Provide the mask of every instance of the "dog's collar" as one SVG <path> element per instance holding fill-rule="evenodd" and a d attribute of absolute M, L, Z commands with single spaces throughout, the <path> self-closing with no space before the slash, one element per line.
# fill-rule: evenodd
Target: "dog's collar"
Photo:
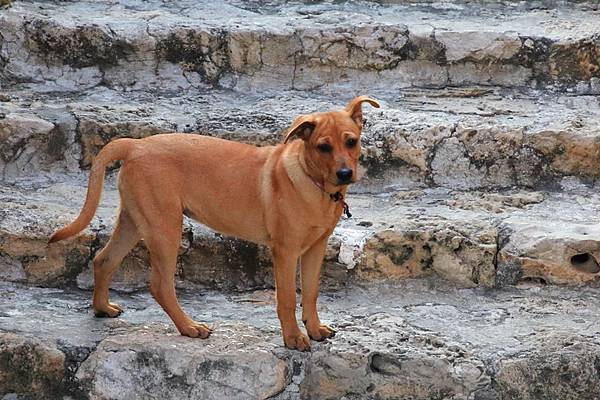
<path fill-rule="evenodd" d="M 329 195 L 330 199 L 335 202 L 340 202 L 342 205 L 344 214 L 349 218 L 353 215 L 350 213 L 348 204 L 345 202 L 343 194 L 339 191 L 338 191 L 334 193 L 330 193 L 326 191 L 324 185 L 309 176 L 314 185 L 318 188 L 323 192 Z"/>

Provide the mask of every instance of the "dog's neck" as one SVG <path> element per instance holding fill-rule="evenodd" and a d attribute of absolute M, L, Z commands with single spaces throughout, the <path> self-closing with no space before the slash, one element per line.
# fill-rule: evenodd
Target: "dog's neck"
<path fill-rule="evenodd" d="M 290 180 L 296 188 L 304 188 L 298 193 L 304 197 L 311 197 L 314 201 L 317 197 L 319 198 L 324 197 L 324 192 L 319 188 L 318 183 L 320 183 L 323 187 L 322 179 L 310 173 L 310 169 L 307 164 L 304 155 L 304 144 L 301 140 L 297 140 L 286 146 L 282 157 L 285 170 Z M 313 186 L 314 190 L 307 190 L 305 189 Z"/>
<path fill-rule="evenodd" d="M 344 187 L 344 194 L 340 191 L 338 191 L 334 193 L 330 193 L 325 190 L 324 186 L 319 183 L 311 178 L 311 179 L 315 185 L 316 186 L 323 192 L 327 194 L 329 194 L 330 199 L 335 202 L 339 202 L 343 207 L 343 212 L 349 219 L 352 215 L 349 210 L 349 206 L 346 202 L 344 196 L 346 190 Z"/>

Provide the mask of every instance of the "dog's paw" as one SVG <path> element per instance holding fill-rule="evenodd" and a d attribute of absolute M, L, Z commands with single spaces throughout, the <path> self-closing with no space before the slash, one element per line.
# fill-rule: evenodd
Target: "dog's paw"
<path fill-rule="evenodd" d="M 313 327 L 308 325 L 306 326 L 309 337 L 313 340 L 318 341 L 322 341 L 326 339 L 334 337 L 336 332 L 334 329 L 327 325 L 323 324 L 319 324 Z"/>
<path fill-rule="evenodd" d="M 181 335 L 190 337 L 195 338 L 200 338 L 204 339 L 208 338 L 213 331 L 208 325 L 191 321 L 190 323 L 178 329 Z"/>
<path fill-rule="evenodd" d="M 310 351 L 310 341 L 307 335 L 302 334 L 304 333 L 298 332 L 300 333 L 289 335 L 284 335 L 284 342 L 286 347 L 290 349 L 294 349 L 298 350 L 302 352 L 306 351 Z"/>
<path fill-rule="evenodd" d="M 106 305 L 98 307 L 94 307 L 94 313 L 95 317 L 102 318 L 115 318 L 123 313 L 123 309 L 116 304 L 111 303 L 107 303 Z"/>

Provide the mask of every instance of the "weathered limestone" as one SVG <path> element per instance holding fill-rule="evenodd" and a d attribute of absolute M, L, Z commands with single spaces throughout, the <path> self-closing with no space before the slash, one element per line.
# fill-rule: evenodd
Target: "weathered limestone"
<path fill-rule="evenodd" d="M 0 113 L 0 170 L 3 178 L 17 175 L 26 175 L 38 172 L 40 168 L 47 170 L 74 170 L 77 161 L 78 145 L 75 141 L 72 126 L 65 121 L 69 119 L 70 115 L 62 115 L 57 119 L 51 119 L 41 113 L 37 115 L 24 111 L 20 113 Z M 4 108 L 0 104 L 0 109 Z"/>
<path fill-rule="evenodd" d="M 0 190 L 3 197 L 1 210 L 2 224 L 0 228 L 0 280 L 22 281 L 40 285 L 61 286 L 72 281 L 88 262 L 93 246 L 93 234 L 85 234 L 77 238 L 66 246 L 47 248 L 47 239 L 52 229 L 50 224 L 67 222 L 65 215 L 70 208 L 60 204 L 46 205 L 43 201 L 35 204 L 28 202 L 22 191 L 9 190 L 3 186 Z M 67 187 L 67 193 L 71 194 L 75 191 L 73 187 Z M 8 196 L 12 197 L 13 201 L 7 201 Z M 47 211 L 54 209 L 52 213 Z"/>
<path fill-rule="evenodd" d="M 377 196 L 350 194 L 348 199 L 354 218 L 343 219 L 330 240 L 325 261 L 323 286 L 331 288 L 357 281 L 401 280 L 408 278 L 437 276 L 463 287 L 483 286 L 488 287 L 512 285 L 531 278 L 559 284 L 597 284 L 600 274 L 597 262 L 600 248 L 597 229 L 599 197 L 584 188 L 580 194 L 561 194 L 521 191 L 512 191 L 501 193 L 457 192 L 441 189 L 405 191 Z M 1 228 L 0 253 L 2 264 L 0 276 L 5 280 L 55 287 L 71 284 L 87 289 L 92 288 L 91 258 L 106 242 L 112 230 L 119 197 L 110 178 L 101 205 L 90 228 L 74 239 L 50 245 L 45 244 L 52 231 L 72 220 L 79 211 L 85 194 L 85 182 L 63 177 L 63 183 L 42 182 L 24 183 L 17 187 L 2 186 L 3 223 Z M 228 290 L 245 290 L 273 287 L 269 249 L 215 233 L 186 219 L 178 262 L 177 280 L 180 287 L 188 286 Z M 142 241 L 124 261 L 114 278 L 113 288 L 128 291 L 146 288 L 149 268 L 147 252 Z M 33 184 L 37 191 L 26 187 Z"/>
<path fill-rule="evenodd" d="M 349 393 L 356 393 L 358 397 L 427 399 L 432 398 L 472 398 L 477 393 L 489 390 L 491 383 L 490 376 L 484 373 L 485 364 L 459 343 L 447 342 L 436 335 L 419 329 L 415 329 L 402 319 L 383 314 L 375 314 L 358 319 L 358 325 L 344 321 L 344 328 L 337 341 L 315 352 L 308 363 L 308 373 L 301 387 L 304 398 L 329 399 L 337 398 Z M 381 341 L 387 343 L 383 351 L 380 346 Z M 347 349 L 349 343 L 356 344 Z"/>
<path fill-rule="evenodd" d="M 600 316 L 598 289 L 543 287 L 512 288 L 493 292 L 476 289 L 458 289 L 428 279 L 404 281 L 400 284 L 355 287 L 322 294 L 320 304 L 322 319 L 337 329 L 336 337 L 321 343 L 314 342 L 311 354 L 294 352 L 282 348 L 272 292 L 249 292 L 229 295 L 184 291 L 180 293 L 182 304 L 196 318 L 215 326 L 215 332 L 208 341 L 180 337 L 149 294 L 119 295 L 112 298 L 127 310 L 119 319 L 95 319 L 90 311 L 88 294 L 76 291 L 29 288 L 2 284 L 0 290 L 0 396 L 8 393 L 31 394 L 38 398 L 54 398 L 65 395 L 77 398 L 108 399 L 126 399 L 139 396 L 172 399 L 184 397 L 220 398 L 329 399 L 335 398 L 500 399 L 588 398 L 598 390 L 598 360 L 600 356 L 600 336 L 594 323 Z M 46 316 L 43 330 L 37 321 L 41 314 Z"/>
<path fill-rule="evenodd" d="M 600 16 L 596 2 L 412 2 L 292 3 L 287 2 L 133 1 L 36 2 L 20 0 L 0 12 L 0 393 L 0 398 L 51 398 L 128 399 L 132 398 L 415 399 L 493 400 L 592 399 L 599 392 L 600 336 L 596 325 L 600 317 L 600 198 L 597 194 L 600 158 Z M 118 202 L 114 173 L 110 173 L 101 205 L 90 227 L 76 238 L 47 246 L 51 231 L 71 221 L 82 206 L 88 170 L 97 151 L 112 139 L 170 132 L 211 135 L 264 146 L 282 141 L 282 132 L 298 114 L 341 108 L 351 98 L 364 92 L 382 101 L 382 109 L 365 108 L 362 162 L 364 177 L 347 197 L 354 217 L 342 220 L 330 240 L 324 261 L 320 317 L 339 331 L 334 339 L 314 344 L 312 354 L 284 350 L 278 328 L 269 249 L 222 236 L 186 219 L 176 274 L 179 299 L 190 315 L 215 327 L 215 334 L 206 341 L 183 338 L 147 292 L 148 255 L 142 241 L 115 273 L 111 298 L 126 309 L 120 319 L 94 319 L 90 310 L 91 260 L 111 234 Z"/>
<path fill-rule="evenodd" d="M 288 362 L 277 357 L 279 346 L 265 341 L 264 335 L 255 328 L 242 324 L 223 325 L 210 341 L 191 341 L 177 334 L 169 333 L 164 329 L 150 329 L 146 328 L 130 330 L 123 334 L 109 337 L 102 341 L 92 354 L 80 366 L 75 377 L 91 398 L 127 399 L 140 396 L 166 399 L 185 398 L 228 398 L 232 399 L 269 398 L 282 392 L 287 384 L 290 366 Z"/>
<path fill-rule="evenodd" d="M 593 381 L 598 372 L 598 358 L 595 354 L 599 344 L 597 338 L 581 338 L 559 334 L 537 339 L 540 344 L 540 349 L 528 355 L 500 362 L 497 379 L 497 385 L 507 398 L 518 399 L 552 398 L 571 399 L 577 399 L 594 398 L 600 389 L 599 383 Z M 567 386 L 563 386 L 557 383 L 567 381 L 572 383 Z M 572 371 L 578 371 L 575 375 Z"/>
<path fill-rule="evenodd" d="M 391 89 L 410 87 L 438 87 L 472 85 L 529 86 L 568 88 L 587 94 L 598 89 L 592 80 L 600 78 L 597 10 L 564 4 L 560 9 L 529 9 L 506 6 L 500 10 L 491 5 L 436 3 L 432 5 L 359 2 L 353 5 L 297 4 L 276 3 L 256 9 L 233 0 L 217 4 L 207 1 L 164 3 L 154 1 L 141 6 L 136 2 L 31 3 L 20 0 L 0 15 L 0 82 L 25 82 L 43 86 L 47 90 L 74 91 L 101 85 L 121 90 L 158 89 L 172 90 L 214 87 L 234 88 L 241 91 L 272 89 L 326 90 Z"/>
<path fill-rule="evenodd" d="M 423 218 L 407 223 L 403 226 L 378 232 L 368 239 L 363 250 L 363 262 L 359 264 L 357 273 L 359 278 L 366 280 L 381 279 L 397 279 L 421 277 L 434 273 L 444 278 L 466 287 L 479 285 L 491 287 L 495 286 L 495 259 L 497 251 L 497 231 L 485 223 L 478 224 L 471 221 L 456 227 L 456 221 L 446 221 L 438 216 L 429 219 Z"/>
<path fill-rule="evenodd" d="M 597 164 L 600 160 L 600 107 L 595 96 L 542 96 L 538 93 L 510 92 L 511 100 L 500 90 L 471 88 L 442 91 L 406 91 L 400 100 L 384 93 L 372 95 L 384 103 L 382 110 L 364 109 L 367 121 L 364 132 L 362 162 L 366 171 L 362 184 L 377 190 L 394 185 L 404 187 L 443 186 L 463 189 L 525 187 L 547 188 L 559 185 L 563 177 L 572 175 L 591 183 L 598 178 Z M 94 156 L 104 144 L 117 137 L 143 137 L 158 133 L 175 131 L 206 134 L 261 145 L 281 142 L 282 133 L 298 114 L 340 108 L 349 100 L 295 92 L 270 92 L 242 95 L 227 91 L 200 91 L 175 96 L 143 92 L 125 94 L 110 90 L 96 89 L 80 95 L 58 99 L 45 95 L 36 100 L 35 91 L 11 92 L 10 101 L 0 102 L 0 126 L 3 132 L 3 172 L 6 180 L 36 174 L 87 169 Z M 35 127 L 36 133 L 27 134 L 32 130 L 23 123 Z M 19 151 L 14 150 L 14 143 L 18 143 Z"/>
<path fill-rule="evenodd" d="M 0 334 L 0 395 L 12 392 L 22 394 L 28 394 L 40 398 L 56 398 L 62 391 L 62 383 L 65 378 L 65 354 L 54 346 L 48 345 L 38 340 L 25 338 L 17 334 L 8 333 L 3 330 Z"/>
<path fill-rule="evenodd" d="M 563 195 L 561 201 L 556 202 L 550 210 L 538 214 L 535 206 L 527 218 L 523 218 L 519 213 L 502 221 L 500 239 L 503 245 L 498 255 L 498 274 L 504 277 L 501 281 L 505 284 L 511 284 L 520 279 L 539 279 L 548 283 L 569 284 L 585 283 L 597 285 L 600 281 L 600 255 L 598 223 L 596 216 L 589 215 L 588 212 L 596 213 L 596 205 L 579 200 L 576 215 L 567 217 L 563 208 L 569 200 L 567 195 Z"/>

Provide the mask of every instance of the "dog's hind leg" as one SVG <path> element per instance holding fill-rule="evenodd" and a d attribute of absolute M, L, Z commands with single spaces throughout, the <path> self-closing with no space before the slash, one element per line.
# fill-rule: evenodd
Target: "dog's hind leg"
<path fill-rule="evenodd" d="M 110 239 L 104 248 L 98 253 L 93 262 L 94 280 L 93 308 L 96 317 L 116 317 L 123 311 L 118 305 L 109 303 L 109 286 L 112 276 L 121 263 L 123 259 L 140 240 L 140 235 L 134 223 L 129 215 L 125 212 L 121 211 L 117 221 L 115 229 Z"/>
<path fill-rule="evenodd" d="M 207 338 L 213 331 L 205 324 L 195 322 L 185 313 L 178 302 L 176 297 L 175 282 L 174 278 L 176 270 L 177 256 L 181 238 L 181 228 L 182 222 L 180 214 L 178 225 L 173 224 L 171 219 L 165 219 L 164 222 L 169 221 L 169 226 L 161 225 L 161 232 L 149 238 L 146 244 L 149 249 L 150 253 L 151 268 L 150 289 L 152 295 L 172 320 L 180 333 L 185 336 Z"/>

